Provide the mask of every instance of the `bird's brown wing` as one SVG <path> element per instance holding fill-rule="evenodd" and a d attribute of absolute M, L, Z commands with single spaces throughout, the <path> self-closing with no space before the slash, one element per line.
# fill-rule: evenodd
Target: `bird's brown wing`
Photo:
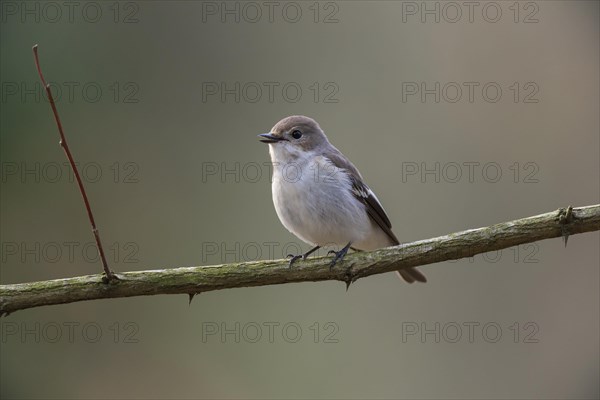
<path fill-rule="evenodd" d="M 388 236 L 395 246 L 400 243 L 391 229 L 391 222 L 377 198 L 372 191 L 364 182 L 357 180 L 354 176 L 350 176 L 352 184 L 352 191 L 355 197 L 361 201 L 365 206 L 367 213 Z"/>
<path fill-rule="evenodd" d="M 337 167 L 346 171 L 352 184 L 352 191 L 355 197 L 365 205 L 365 209 L 372 220 L 385 232 L 395 245 L 400 243 L 391 229 L 392 227 L 391 222 L 381 204 L 373 192 L 364 182 L 357 168 L 336 149 L 336 152 L 329 153 L 326 157 Z M 396 272 L 407 282 L 412 283 L 416 281 L 422 282 L 426 282 L 425 276 L 416 268 L 400 269 Z"/>
<path fill-rule="evenodd" d="M 400 243 L 391 229 L 391 223 L 387 215 L 376 196 L 368 186 L 364 182 L 357 168 L 338 151 L 332 152 L 326 156 L 336 167 L 345 171 L 348 175 L 352 184 L 352 191 L 355 197 L 364 204 L 368 214 L 389 237 L 395 246 Z"/>

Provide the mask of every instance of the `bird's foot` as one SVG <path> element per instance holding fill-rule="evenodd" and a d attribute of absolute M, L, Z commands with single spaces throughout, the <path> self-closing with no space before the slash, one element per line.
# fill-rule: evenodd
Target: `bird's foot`
<path fill-rule="evenodd" d="M 289 254 L 288 254 L 286 258 L 291 258 L 289 262 L 288 267 L 291 268 L 294 262 L 295 262 L 299 259 L 305 259 L 306 257 L 302 254 L 297 255 Z"/>
<path fill-rule="evenodd" d="M 320 248 L 320 246 L 316 246 L 303 254 L 298 255 L 288 254 L 287 256 L 288 258 L 291 257 L 291 259 L 289 263 L 289 267 L 291 267 L 295 261 L 296 261 L 301 258 L 304 260 L 311 254 Z"/>
<path fill-rule="evenodd" d="M 346 246 L 339 251 L 329 250 L 328 255 L 332 254 L 336 254 L 335 255 L 330 264 L 330 271 L 340 260 L 341 262 L 347 253 L 350 247 L 351 243 L 348 243 Z"/>

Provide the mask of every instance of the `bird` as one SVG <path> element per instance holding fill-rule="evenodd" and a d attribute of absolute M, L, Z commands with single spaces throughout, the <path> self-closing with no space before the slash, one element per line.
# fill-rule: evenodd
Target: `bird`
<path fill-rule="evenodd" d="M 336 147 L 332 145 L 318 123 L 312 118 L 301 115 L 291 115 L 277 122 L 268 133 L 259 134 L 260 141 L 269 145 L 269 152 L 272 164 L 272 198 L 278 218 L 285 228 L 301 240 L 313 247 L 304 254 L 290 255 L 290 267 L 299 259 L 304 260 L 321 247 L 342 247 L 339 251 L 331 250 L 328 254 L 334 254 L 330 267 L 341 261 L 349 250 L 366 251 L 397 245 L 399 241 L 393 232 L 390 220 L 376 195 L 367 185 L 359 171 Z M 426 282 L 425 276 L 417 269 L 413 267 L 396 270 L 397 274 L 408 283 Z"/>

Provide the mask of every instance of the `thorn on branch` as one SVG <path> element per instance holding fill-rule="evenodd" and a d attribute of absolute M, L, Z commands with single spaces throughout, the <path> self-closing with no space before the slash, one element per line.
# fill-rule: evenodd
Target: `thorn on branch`
<path fill-rule="evenodd" d="M 352 270 L 352 266 L 350 266 L 346 271 L 346 272 L 344 275 L 344 281 L 346 285 L 346 292 L 347 292 L 350 286 L 355 280 L 353 277 Z"/>
<path fill-rule="evenodd" d="M 573 207 L 569 205 L 566 209 L 564 208 L 559 209 L 559 222 L 561 225 L 561 230 L 564 244 L 566 248 L 568 240 L 569 237 L 568 226 L 573 220 L 573 213 L 572 215 Z"/>
<path fill-rule="evenodd" d="M 191 303 L 194 297 L 198 294 L 200 293 L 188 293 L 189 299 L 188 305 L 191 305 Z"/>

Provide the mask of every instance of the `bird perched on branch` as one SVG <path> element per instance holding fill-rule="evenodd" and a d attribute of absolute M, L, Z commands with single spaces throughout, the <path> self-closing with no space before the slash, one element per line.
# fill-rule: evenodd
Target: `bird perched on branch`
<path fill-rule="evenodd" d="M 278 216 L 283 225 L 298 238 L 314 247 L 305 253 L 298 255 L 291 255 L 290 266 L 300 258 L 304 259 L 318 249 L 325 246 L 340 246 L 341 250 L 328 252 L 334 254 L 331 267 L 343 259 L 349 249 L 368 251 L 400 244 L 391 229 L 391 223 L 381 204 L 371 189 L 367 186 L 358 170 L 337 148 L 332 145 L 316 121 L 306 116 L 290 116 L 278 122 L 268 133 L 259 134 L 260 141 L 269 144 L 269 153 L 273 164 L 272 195 L 275 208 Z M 398 274 L 407 282 L 426 282 L 425 276 L 415 268 L 399 269 Z"/>

